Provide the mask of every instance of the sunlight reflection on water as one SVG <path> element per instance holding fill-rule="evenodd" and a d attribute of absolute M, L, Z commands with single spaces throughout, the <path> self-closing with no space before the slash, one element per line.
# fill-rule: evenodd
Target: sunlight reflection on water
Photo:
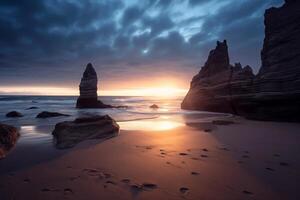
<path fill-rule="evenodd" d="M 135 130 L 154 131 L 162 131 L 167 130 L 174 129 L 178 127 L 184 126 L 186 124 L 175 121 L 167 120 L 168 119 L 164 119 L 160 120 L 147 120 L 133 121 L 123 122 L 119 122 L 119 124 L 122 130 Z"/>

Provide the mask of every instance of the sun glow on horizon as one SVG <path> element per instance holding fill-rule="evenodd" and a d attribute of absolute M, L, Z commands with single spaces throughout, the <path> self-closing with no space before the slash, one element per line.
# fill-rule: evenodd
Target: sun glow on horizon
<path fill-rule="evenodd" d="M 142 88 L 117 89 L 105 90 L 98 90 L 98 96 L 145 96 L 164 97 L 183 96 L 187 93 L 187 89 L 178 88 L 170 86 L 163 86 L 165 87 Z M 0 95 L 35 95 L 56 96 L 54 95 L 61 96 L 78 96 L 79 92 L 77 88 L 71 88 L 52 86 L 9 86 L 5 87 L 0 87 Z"/>

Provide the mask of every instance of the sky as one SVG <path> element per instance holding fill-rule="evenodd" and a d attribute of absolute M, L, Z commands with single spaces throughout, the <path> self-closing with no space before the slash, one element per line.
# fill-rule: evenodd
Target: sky
<path fill-rule="evenodd" d="M 210 50 L 214 48 L 217 40 L 228 40 L 231 63 L 241 62 L 243 66 L 250 65 L 256 73 L 260 66 L 260 52 L 262 48 L 264 33 L 263 17 L 265 9 L 282 5 L 284 0 L 116 0 L 0 0 L 0 94 L 77 94 L 81 76 L 87 63 L 91 62 L 97 71 L 99 81 L 98 85 L 99 95 L 133 95 L 154 93 L 160 87 L 159 93 L 177 92 L 184 94 L 188 88 L 192 78 L 204 64 Z"/>

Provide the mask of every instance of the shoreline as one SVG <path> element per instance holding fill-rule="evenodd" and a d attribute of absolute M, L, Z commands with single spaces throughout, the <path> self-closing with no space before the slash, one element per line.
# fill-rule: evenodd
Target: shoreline
<path fill-rule="evenodd" d="M 134 198 L 141 199 L 244 199 L 299 199 L 300 195 L 297 190 L 297 181 L 300 177 L 297 172 L 300 168 L 299 144 L 300 136 L 296 131 L 300 129 L 300 124 L 251 121 L 240 118 L 234 118 L 235 124 L 227 125 L 211 125 L 211 132 L 205 132 L 207 124 L 202 127 L 181 126 L 170 130 L 158 131 L 127 131 L 121 130 L 119 136 L 99 143 L 93 140 L 84 142 L 76 147 L 63 153 L 59 156 L 9 173 L 0 174 L 0 191 L 4 199 L 31 199 L 59 199 L 63 198 L 76 199 L 130 199 Z M 144 183 L 154 184 L 153 187 L 142 187 Z"/>

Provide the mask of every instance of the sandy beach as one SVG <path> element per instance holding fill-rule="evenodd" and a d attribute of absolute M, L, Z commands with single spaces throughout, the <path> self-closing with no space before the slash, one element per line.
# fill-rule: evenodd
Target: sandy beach
<path fill-rule="evenodd" d="M 286 199 L 295 200 L 300 198 L 298 187 L 300 179 L 300 149 L 299 145 L 300 137 L 298 130 L 300 130 L 300 124 L 250 121 L 241 118 L 231 117 L 230 119 L 235 124 L 225 125 L 216 125 L 208 122 L 204 123 L 194 123 L 167 130 L 131 131 L 122 130 L 117 137 L 101 142 L 95 140 L 84 142 L 72 149 L 63 152 L 60 156 L 16 169 L 0 175 L 0 187 L 1 199 L 5 200 L 12 199 L 145 199 L 212 199 L 221 200 L 228 199 L 232 200 L 249 199 L 265 200 Z"/>

